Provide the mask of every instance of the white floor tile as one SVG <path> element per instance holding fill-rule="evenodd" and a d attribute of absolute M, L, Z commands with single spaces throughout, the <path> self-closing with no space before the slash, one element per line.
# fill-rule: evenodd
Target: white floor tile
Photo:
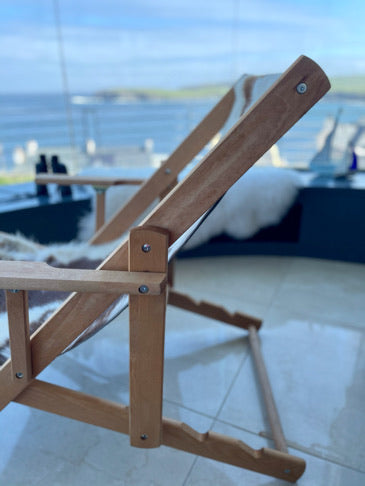
<path fill-rule="evenodd" d="M 312 316 L 323 316 L 344 325 L 350 324 L 365 328 L 365 265 L 310 259 L 294 259 L 275 298 L 275 304 L 293 310 L 300 311 Z"/>
<path fill-rule="evenodd" d="M 269 331 L 263 330 L 261 334 L 262 348 L 279 411 L 282 418 L 284 432 L 289 442 L 299 448 L 309 450 L 314 454 L 365 472 L 365 407 L 364 367 L 365 363 L 365 338 L 362 332 L 349 329 L 323 325 L 315 322 L 292 320 L 281 326 Z M 254 385 L 255 375 L 250 358 L 245 363 L 218 418 L 253 432 L 268 430 L 268 426 L 263 419 L 260 393 Z"/>
<path fill-rule="evenodd" d="M 193 292 L 200 291 L 209 292 L 212 297 L 216 296 L 235 297 L 242 301 L 246 300 L 257 302 L 265 306 L 270 304 L 277 291 L 278 286 L 286 275 L 292 263 L 291 259 L 284 257 L 231 257 L 188 259 L 177 260 L 176 267 L 176 288 L 188 289 Z"/>
<path fill-rule="evenodd" d="M 247 355 L 247 343 L 244 337 L 245 331 L 230 326 L 217 323 L 209 319 L 179 310 L 169 309 L 168 314 L 167 335 L 165 349 L 165 382 L 164 395 L 166 399 L 210 416 L 215 416 L 218 412 L 233 381 L 243 361 Z"/>

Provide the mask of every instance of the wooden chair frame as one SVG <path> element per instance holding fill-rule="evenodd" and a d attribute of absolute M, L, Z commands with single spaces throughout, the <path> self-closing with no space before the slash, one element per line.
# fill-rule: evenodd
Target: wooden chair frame
<path fill-rule="evenodd" d="M 177 185 L 137 228 L 131 230 L 129 237 L 94 271 L 80 271 L 52 269 L 45 264 L 17 262 L 0 262 L 0 287 L 7 289 L 7 299 L 11 357 L 0 369 L 0 410 L 12 401 L 131 435 L 131 445 L 144 448 L 157 447 L 162 444 L 227 463 L 293 482 L 304 472 L 305 461 L 288 453 L 260 350 L 257 333 L 261 320 L 244 314 L 231 314 L 214 304 L 200 303 L 167 288 L 167 249 L 202 215 L 307 111 L 328 91 L 330 85 L 323 71 L 311 60 L 302 55 L 240 120 L 212 151 L 196 166 L 188 177 Z M 264 448 L 255 450 L 239 440 L 212 432 L 200 434 L 185 424 L 162 417 L 163 352 L 166 303 L 220 320 L 247 330 L 267 406 L 276 449 Z M 121 293 L 130 293 L 130 403 L 129 407 L 38 380 L 36 376 L 73 342 Z M 27 305 L 27 290 L 50 288 L 50 285 L 59 290 L 76 290 L 55 313 L 30 338 L 29 333 Z"/>

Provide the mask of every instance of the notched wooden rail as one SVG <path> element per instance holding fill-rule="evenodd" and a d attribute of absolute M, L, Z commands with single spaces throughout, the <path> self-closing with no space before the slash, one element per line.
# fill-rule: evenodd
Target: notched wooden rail
<path fill-rule="evenodd" d="M 199 433 L 183 422 L 179 422 L 169 419 L 163 419 L 163 444 L 172 447 L 222 462 L 261 473 L 292 482 L 295 482 L 303 473 L 305 469 L 305 461 L 300 458 L 268 448 L 254 449 L 250 447 L 245 443 L 240 440 L 211 431 L 204 433 Z"/>
<path fill-rule="evenodd" d="M 228 312 L 224 307 L 213 304 L 211 302 L 201 301 L 197 301 L 186 295 L 171 289 L 168 293 L 168 304 L 178 307 L 187 311 L 193 312 L 219 321 L 227 323 L 240 328 L 248 330 L 252 326 L 259 330 L 262 323 L 262 320 L 247 314 L 238 312 L 232 313 Z"/>

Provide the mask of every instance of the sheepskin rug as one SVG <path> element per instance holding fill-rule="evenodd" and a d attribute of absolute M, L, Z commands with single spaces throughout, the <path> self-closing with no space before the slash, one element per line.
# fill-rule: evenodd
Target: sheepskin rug
<path fill-rule="evenodd" d="M 213 237 L 224 234 L 236 239 L 245 239 L 251 237 L 262 228 L 279 223 L 292 204 L 298 192 L 300 184 L 300 178 L 297 172 L 289 170 L 284 170 L 272 167 L 253 167 L 242 177 L 236 182 L 185 245 L 183 249 L 190 249 L 208 242 Z"/>
<path fill-rule="evenodd" d="M 300 176 L 294 171 L 268 167 L 256 167 L 252 168 L 231 188 L 198 228 L 187 242 L 183 238 L 174 249 L 174 254 L 183 244 L 185 248 L 190 249 L 208 242 L 212 238 L 223 233 L 236 239 L 244 239 L 252 236 L 262 228 L 279 222 L 291 206 L 301 185 Z M 80 222 L 79 240 L 68 244 L 58 244 L 43 246 L 20 235 L 11 235 L 0 232 L 0 259 L 11 260 L 44 261 L 56 267 L 83 268 L 95 268 L 118 244 L 119 240 L 105 244 L 92 246 L 82 240 L 91 235 L 94 225 L 94 215 L 90 214 Z M 68 294 L 51 292 L 29 292 L 30 319 L 31 331 L 35 330 L 55 309 Z M 106 219 L 110 218 L 119 207 L 136 191 L 137 187 L 119 186 L 107 190 L 106 207 Z M 5 301 L 4 292 L 0 292 L 0 364 L 9 357 L 7 319 L 5 311 Z M 104 318 L 93 325 L 93 332 L 103 326 L 128 304 L 124 301 L 113 310 L 109 310 Z"/>
<path fill-rule="evenodd" d="M 277 224 L 284 216 L 292 204 L 302 183 L 299 175 L 296 171 L 267 166 L 254 166 L 242 177 L 232 187 L 185 245 L 183 249 L 190 249 L 206 243 L 212 238 L 221 234 L 225 234 L 236 239 L 244 239 L 252 236 L 261 229 L 270 225 Z M 106 192 L 106 217 L 107 221 L 139 188 L 134 186 L 113 186 Z M 94 224 L 94 211 L 80 220 L 78 239 L 82 241 L 88 240 L 92 235 Z M 142 220 L 151 208 L 149 208 L 138 220 Z"/>

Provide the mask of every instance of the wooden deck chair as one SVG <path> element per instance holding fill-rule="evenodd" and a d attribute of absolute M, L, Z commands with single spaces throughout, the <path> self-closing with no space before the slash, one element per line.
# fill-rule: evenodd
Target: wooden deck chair
<path fill-rule="evenodd" d="M 0 369 L 0 410 L 12 401 L 130 435 L 130 445 L 143 448 L 157 447 L 161 444 L 293 482 L 304 472 L 305 464 L 302 459 L 288 454 L 261 355 L 256 332 L 262 321 L 250 316 L 230 314 L 212 305 L 207 309 L 191 300 L 186 304 L 188 310 L 202 313 L 249 331 L 250 340 L 262 382 L 272 424 L 276 449 L 265 448 L 255 450 L 238 440 L 212 432 L 200 434 L 185 424 L 162 417 L 163 352 L 166 303 L 184 307 L 184 303 L 174 302 L 166 285 L 167 262 L 213 205 L 220 199 L 234 182 L 240 177 L 305 113 L 327 92 L 330 83 L 323 72 L 311 59 L 301 56 L 235 125 L 219 143 L 130 234 L 95 271 L 77 271 L 51 268 L 43 263 L 21 262 L 0 262 L 0 288 L 7 289 L 7 300 L 11 357 Z M 129 294 L 130 320 L 130 402 L 129 407 L 41 381 L 36 377 L 103 313 L 121 300 L 120 294 Z M 75 291 L 55 313 L 30 337 L 27 313 L 27 290 L 44 288 Z"/>

